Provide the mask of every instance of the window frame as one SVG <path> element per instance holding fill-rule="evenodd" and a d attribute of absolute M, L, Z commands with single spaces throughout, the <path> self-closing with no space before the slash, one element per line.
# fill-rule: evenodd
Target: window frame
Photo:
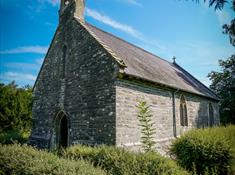
<path fill-rule="evenodd" d="M 183 126 L 188 126 L 188 121 L 187 106 L 186 101 L 184 95 L 181 95 L 180 98 L 180 125 Z"/>

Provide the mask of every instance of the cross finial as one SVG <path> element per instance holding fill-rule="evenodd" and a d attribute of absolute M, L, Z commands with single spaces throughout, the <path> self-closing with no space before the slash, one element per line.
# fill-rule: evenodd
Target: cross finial
<path fill-rule="evenodd" d="M 176 63 L 175 59 L 176 61 L 176 57 L 174 55 L 172 59 L 173 59 L 173 61 L 174 65 Z"/>

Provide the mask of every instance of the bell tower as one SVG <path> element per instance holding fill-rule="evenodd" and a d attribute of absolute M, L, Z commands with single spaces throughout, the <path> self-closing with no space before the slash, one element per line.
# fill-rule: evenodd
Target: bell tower
<path fill-rule="evenodd" d="M 70 6 L 74 6 L 73 10 L 74 9 L 75 9 L 74 12 L 74 17 L 76 17 L 82 22 L 84 22 L 84 14 L 85 4 L 85 0 L 61 0 L 60 10 L 59 14 L 60 12 L 60 15 L 63 15 L 64 11 Z"/>
<path fill-rule="evenodd" d="M 85 4 L 85 0 L 75 0 L 76 4 L 76 7 L 74 15 L 75 16 L 81 21 L 84 22 L 84 16 Z"/>

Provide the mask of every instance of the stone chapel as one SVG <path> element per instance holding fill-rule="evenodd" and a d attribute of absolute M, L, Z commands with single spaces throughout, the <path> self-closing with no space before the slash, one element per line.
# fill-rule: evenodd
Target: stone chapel
<path fill-rule="evenodd" d="M 97 145 L 102 144 L 113 145 L 133 150 L 138 150 L 141 145 L 140 139 L 141 135 L 137 117 L 137 106 L 138 101 L 145 101 L 150 105 L 153 116 L 154 126 L 156 130 L 155 139 L 157 143 L 157 149 L 161 150 L 174 138 L 191 128 L 211 126 L 219 123 L 219 114 L 218 97 L 208 88 L 190 74 L 174 61 L 172 63 L 162 59 L 155 55 L 98 28 L 84 21 L 84 16 L 85 0 L 61 0 L 61 5 L 59 13 L 59 24 L 56 31 L 34 86 L 33 93 L 33 124 L 32 133 L 30 137 L 29 143 L 38 147 L 51 149 L 61 146 L 66 147 L 75 144 Z"/>

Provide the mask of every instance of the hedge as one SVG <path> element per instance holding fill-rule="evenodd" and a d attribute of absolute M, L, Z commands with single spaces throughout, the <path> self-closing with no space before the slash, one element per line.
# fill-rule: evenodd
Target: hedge
<path fill-rule="evenodd" d="M 235 154 L 235 126 L 230 126 L 224 127 L 218 127 L 202 129 L 192 130 L 178 138 L 174 141 L 170 149 L 171 153 L 176 157 L 176 159 L 180 165 L 188 170 L 194 171 L 198 174 L 231 174 L 235 173 L 235 160 L 234 162 Z"/>
<path fill-rule="evenodd" d="M 69 148 L 64 151 L 63 155 L 65 158 L 76 159 L 76 160 L 83 159 L 90 161 L 94 166 L 99 166 L 105 170 L 109 173 L 113 175 L 173 175 L 171 174 L 178 175 L 184 175 L 189 174 L 180 167 L 173 161 L 167 158 L 163 157 L 158 154 L 154 152 L 144 153 L 136 153 L 130 152 L 120 148 L 110 147 L 106 146 L 94 147 L 90 147 L 77 145 Z"/>
<path fill-rule="evenodd" d="M 13 131 L 9 131 L 1 133 L 0 134 L 0 144 L 7 144 L 20 143 L 22 144 L 27 142 L 30 134 L 30 132 L 26 132 L 22 131 L 12 130 Z"/>
<path fill-rule="evenodd" d="M 10 174 L 15 175 L 13 174 L 36 175 L 48 175 L 46 174 L 55 175 L 106 175 L 103 171 L 98 168 L 94 168 L 93 166 L 88 164 L 81 160 L 77 161 L 63 159 L 51 153 L 44 151 L 38 150 L 32 147 L 24 145 L 22 146 L 18 144 L 12 145 L 0 145 L 0 175 Z"/>

